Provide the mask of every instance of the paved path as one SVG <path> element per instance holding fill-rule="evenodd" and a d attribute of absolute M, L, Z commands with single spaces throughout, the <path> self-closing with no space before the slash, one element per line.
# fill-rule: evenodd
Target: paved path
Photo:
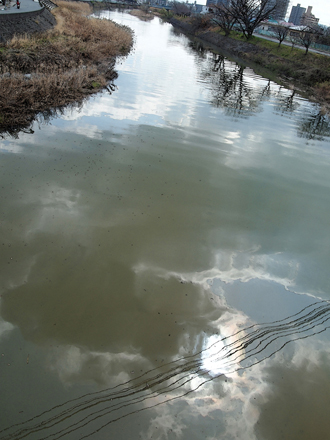
<path fill-rule="evenodd" d="M 40 6 L 39 2 L 36 2 L 32 0 L 20 0 L 21 4 L 20 10 L 16 8 L 16 0 L 12 0 L 9 8 L 5 10 L 1 10 L 3 8 L 1 4 L 0 9 L 0 45 L 2 45 L 11 39 L 15 35 L 21 35 L 45 32 L 53 28 L 56 24 L 56 20 L 53 14 L 43 6 Z"/>
<path fill-rule="evenodd" d="M 254 33 L 254 36 L 271 41 L 278 43 L 278 39 L 277 41 L 276 38 L 274 38 L 257 33 Z M 309 52 L 311 52 L 327 56 L 330 56 L 330 53 L 325 51 L 317 50 L 318 49 L 309 48 Z M 306 48 L 298 44 L 295 44 L 294 48 L 297 48 L 305 51 L 306 49 Z M 292 44 L 286 41 L 284 41 L 280 44 L 288 46 L 292 46 Z"/>
<path fill-rule="evenodd" d="M 42 7 L 37 0 L 37 2 L 33 0 L 20 0 L 21 5 L 19 9 L 17 9 L 15 0 L 13 0 L 10 2 L 7 0 L 7 9 L 5 10 L 0 0 L 0 15 L 7 14 L 23 14 L 27 12 L 37 11 L 38 10 L 42 9 Z"/>

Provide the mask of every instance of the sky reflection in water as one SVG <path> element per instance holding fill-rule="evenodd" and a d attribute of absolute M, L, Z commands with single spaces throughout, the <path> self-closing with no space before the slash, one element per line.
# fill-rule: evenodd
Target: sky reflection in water
<path fill-rule="evenodd" d="M 324 439 L 329 427 L 329 369 L 328 304 L 320 301 L 329 299 L 328 263 L 329 259 L 329 120 L 317 107 L 294 93 L 193 44 L 157 19 L 147 24 L 127 15 L 112 13 L 116 18 L 135 28 L 137 44 L 134 52 L 118 66 L 117 89 L 111 96 L 105 92 L 89 100 L 78 110 L 68 110 L 63 116 L 18 139 L 1 140 L 1 292 L 1 387 L 0 429 L 28 420 L 56 405 L 64 405 L 1 434 L 0 439 L 14 432 L 36 439 L 64 436 L 68 438 L 139 438 L 276 439 L 281 435 L 288 439 Z M 61 410 L 72 416 L 61 420 Z M 276 325 L 269 323 L 293 317 Z"/>

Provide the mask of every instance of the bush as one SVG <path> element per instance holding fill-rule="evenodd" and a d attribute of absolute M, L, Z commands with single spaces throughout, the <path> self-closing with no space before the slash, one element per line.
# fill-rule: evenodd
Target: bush
<path fill-rule="evenodd" d="M 210 17 L 208 16 L 196 15 L 191 18 L 191 24 L 194 31 L 195 32 L 200 31 L 198 30 L 203 30 L 207 29 L 210 25 Z"/>

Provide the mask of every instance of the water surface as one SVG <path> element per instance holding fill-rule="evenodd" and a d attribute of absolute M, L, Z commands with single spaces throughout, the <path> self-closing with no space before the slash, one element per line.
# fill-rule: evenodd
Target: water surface
<path fill-rule="evenodd" d="M 173 439 L 326 439 L 330 428 L 329 409 L 329 266 L 330 182 L 329 120 L 317 105 L 218 54 L 213 54 L 157 19 L 146 23 L 128 14 L 105 11 L 101 14 L 134 28 L 136 41 L 134 52 L 118 63 L 118 76 L 115 93 L 102 92 L 75 109 L 69 109 L 48 124 L 33 125 L 34 133 L 21 133 L 17 139 L 1 139 L 0 212 L 1 231 L 0 412 L 0 438 L 136 439 L 140 438 Z"/>

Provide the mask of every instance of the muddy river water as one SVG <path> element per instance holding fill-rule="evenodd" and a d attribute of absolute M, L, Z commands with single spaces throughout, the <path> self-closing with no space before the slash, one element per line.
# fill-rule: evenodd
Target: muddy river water
<path fill-rule="evenodd" d="M 0 439 L 159 439 L 326 440 L 330 431 L 330 275 L 330 121 L 319 106 L 219 54 L 210 53 L 155 17 L 150 23 L 120 12 L 101 12 L 102 16 L 130 26 L 135 32 L 135 48 L 129 56 L 117 63 L 116 91 L 100 93 L 77 108 L 69 108 L 47 123 L 34 123 L 33 132 L 20 133 L 17 139 L 0 139 L 0 247 Z"/>

